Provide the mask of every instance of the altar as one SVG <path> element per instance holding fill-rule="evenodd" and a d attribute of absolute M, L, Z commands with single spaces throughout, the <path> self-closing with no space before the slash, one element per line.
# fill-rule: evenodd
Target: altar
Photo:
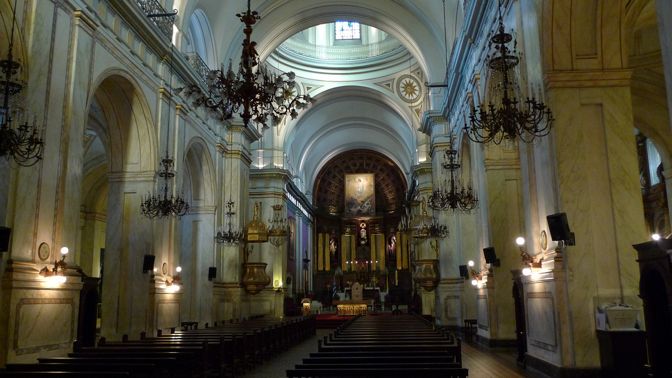
<path fill-rule="evenodd" d="M 351 300 L 335 301 L 337 311 L 337 315 L 366 315 L 368 306 L 372 306 L 373 308 L 374 300 L 372 299 L 363 299 L 363 287 L 360 283 L 356 283 L 352 285 L 351 292 Z"/>
<path fill-rule="evenodd" d="M 354 300 L 345 300 L 343 301 L 332 301 L 336 306 L 337 311 L 337 315 L 366 315 L 368 311 L 368 306 L 373 304 L 373 300 L 367 300 L 369 301 L 362 300 L 358 301 Z"/>

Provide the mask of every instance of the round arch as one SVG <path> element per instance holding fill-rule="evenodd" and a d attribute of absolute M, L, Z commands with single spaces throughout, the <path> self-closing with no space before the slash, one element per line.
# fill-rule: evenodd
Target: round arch
<path fill-rule="evenodd" d="M 98 103 L 106 121 L 107 129 L 102 131 L 102 135 L 107 139 L 105 145 L 111 172 L 133 171 L 138 172 L 155 172 L 158 159 L 156 131 L 151 111 L 144 94 L 138 85 L 128 72 L 118 69 L 111 69 L 102 73 L 95 82 L 94 89 L 89 97 L 89 103 L 87 109 L 91 108 L 93 99 Z"/>
<path fill-rule="evenodd" d="M 286 131 L 280 136 L 283 141 L 283 149 L 290 161 L 296 162 L 296 173 L 300 175 L 306 189 L 311 187 L 318 171 L 334 154 L 353 149 L 369 149 L 386 155 L 398 165 L 407 176 L 410 171 L 412 162 L 415 161 L 417 136 L 410 119 L 414 116 L 404 111 L 372 89 L 345 87 L 325 92 L 322 98 L 293 124 L 288 126 Z"/>
<path fill-rule="evenodd" d="M 187 198 L 192 208 L 195 209 L 202 207 L 215 207 L 215 181 L 216 183 L 214 164 L 211 156 L 207 147 L 207 143 L 201 137 L 194 137 L 188 143 L 185 149 L 184 161 L 185 177 L 183 184 Z"/>

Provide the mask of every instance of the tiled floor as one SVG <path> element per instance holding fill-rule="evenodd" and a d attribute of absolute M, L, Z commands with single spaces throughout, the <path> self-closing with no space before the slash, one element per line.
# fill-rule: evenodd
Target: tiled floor
<path fill-rule="evenodd" d="M 515 360 L 515 351 L 511 349 L 501 349 L 491 350 L 467 343 L 462 343 L 462 352 L 463 366 L 469 369 L 469 378 L 544 378 L 545 376 L 537 372 L 528 371 L 517 366 Z M 286 370 L 291 369 L 304 358 L 308 357 L 309 353 L 317 351 L 317 340 L 330 333 L 330 330 L 318 329 L 317 335 L 306 340 L 281 354 L 275 356 L 264 364 L 247 373 L 243 378 L 281 378 L 286 377 Z"/>

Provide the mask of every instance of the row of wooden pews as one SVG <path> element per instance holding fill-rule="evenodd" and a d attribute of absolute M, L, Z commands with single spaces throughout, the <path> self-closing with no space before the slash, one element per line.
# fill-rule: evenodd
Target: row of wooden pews
<path fill-rule="evenodd" d="M 437 330 L 424 319 L 409 315 L 370 315 L 356 318 L 342 325 L 329 335 L 318 341 L 318 352 L 312 353 L 293 369 L 287 371 L 287 378 L 303 377 L 436 377 L 449 378 L 466 377 L 469 371 L 462 367 L 460 341 L 451 333 Z"/>
<path fill-rule="evenodd" d="M 218 326 L 200 329 L 176 330 L 150 338 L 142 336 L 139 340 L 129 340 L 125 336 L 122 341 L 112 342 L 101 339 L 97 347 L 78 348 L 66 357 L 39 358 L 37 364 L 7 364 L 5 371 L 0 371 L 2 377 L 47 377 L 51 376 L 96 377 L 108 378 L 119 377 L 151 378 L 166 377 L 233 377 L 240 375 L 261 363 L 270 356 L 282 351 L 306 338 L 315 334 L 315 317 L 295 317 L 282 320 L 275 318 L 258 318 L 241 322 L 229 323 L 222 322 Z"/>

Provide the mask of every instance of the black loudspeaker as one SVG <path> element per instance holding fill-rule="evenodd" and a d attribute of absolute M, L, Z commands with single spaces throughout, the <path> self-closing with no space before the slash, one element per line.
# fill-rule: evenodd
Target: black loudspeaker
<path fill-rule="evenodd" d="M 570 230 L 567 218 L 566 213 L 562 212 L 560 213 L 552 214 L 547 216 L 547 221 L 552 241 L 565 241 L 569 245 L 574 245 L 574 234 Z"/>
<path fill-rule="evenodd" d="M 0 252 L 5 252 L 9 251 L 9 243 L 11 231 L 11 228 L 5 227 L 0 227 Z"/>
<path fill-rule="evenodd" d="M 154 266 L 155 256 L 153 255 L 144 255 L 143 264 L 143 273 L 146 273 L 150 271 L 153 271 Z"/>
<path fill-rule="evenodd" d="M 468 272 L 467 265 L 459 265 L 460 276 L 466 279 L 467 277 L 468 279 Z"/>
<path fill-rule="evenodd" d="M 208 270 L 208 280 L 211 281 L 216 278 L 217 267 L 209 267 Z"/>
<path fill-rule="evenodd" d="M 483 251 L 486 263 L 490 264 L 497 267 L 500 266 L 500 261 L 496 256 L 495 248 L 493 247 L 487 247 L 483 249 Z"/>

